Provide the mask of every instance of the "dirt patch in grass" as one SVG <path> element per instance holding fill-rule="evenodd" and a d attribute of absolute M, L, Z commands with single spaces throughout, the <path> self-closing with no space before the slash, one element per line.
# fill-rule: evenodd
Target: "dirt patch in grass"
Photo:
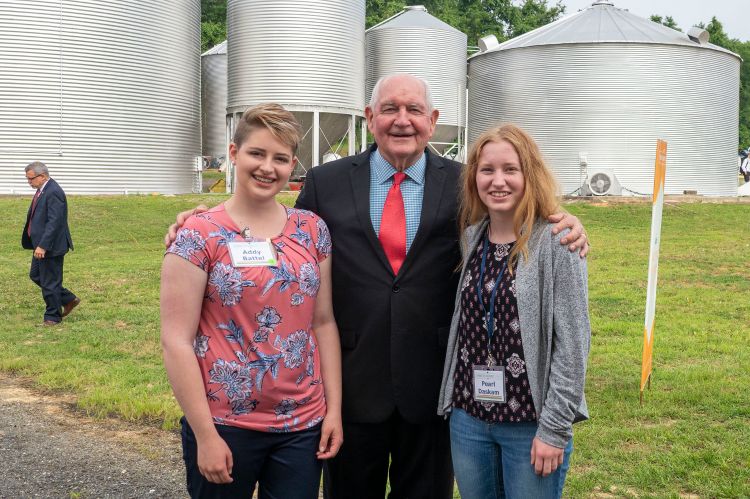
<path fill-rule="evenodd" d="M 0 372 L 0 400 L 7 403 L 18 403 L 29 406 L 30 414 L 40 411 L 53 418 L 55 423 L 71 431 L 83 434 L 88 438 L 112 442 L 141 451 L 147 458 L 172 459 L 176 456 L 181 456 L 181 444 L 177 435 L 157 428 L 130 423 L 117 419 L 98 419 L 90 417 L 76 407 L 76 399 L 73 395 L 42 391 L 26 379 Z"/>
<path fill-rule="evenodd" d="M 615 486 L 611 486 L 606 492 L 597 487 L 593 491 L 590 497 L 598 499 L 623 498 L 637 498 L 641 497 L 641 493 L 635 489 L 631 488 L 622 488 Z"/>
<path fill-rule="evenodd" d="M 181 461 L 180 443 L 177 434 L 144 425 L 131 424 L 115 419 L 94 419 L 77 410 L 75 396 L 46 392 L 33 386 L 27 379 L 0 373 L 0 457 L 0 462 L 13 464 L 0 467 L 1 497 L 77 497 L 84 498 L 157 497 L 172 498 L 185 497 L 184 466 Z"/>
<path fill-rule="evenodd" d="M 663 419 L 653 422 L 643 422 L 642 427 L 647 429 L 660 428 L 670 427 L 674 426 L 678 421 L 674 419 Z"/>

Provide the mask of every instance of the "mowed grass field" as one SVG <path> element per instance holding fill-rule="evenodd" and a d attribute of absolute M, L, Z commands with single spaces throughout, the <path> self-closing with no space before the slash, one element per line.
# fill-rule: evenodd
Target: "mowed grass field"
<path fill-rule="evenodd" d="M 664 209 L 656 320 L 653 382 L 641 408 L 638 397 L 647 276 L 650 204 L 627 204 L 608 206 L 577 203 L 565 206 L 584 221 L 594 245 L 589 262 L 592 345 L 586 390 L 592 419 L 576 426 L 574 453 L 565 496 L 576 497 L 750 497 L 750 204 L 668 204 Z M 65 284 L 84 299 L 82 304 L 60 328 L 38 328 L 44 306 L 39 292 L 27 277 L 31 252 L 20 249 L 20 236 L 31 197 L 0 197 L 5 222 L 0 229 L 0 370 L 31 378 L 42 388 L 75 394 L 79 409 L 93 415 L 118 417 L 173 429 L 181 413 L 173 399 L 160 361 L 158 293 L 163 233 L 177 212 L 202 202 L 212 206 L 225 198 L 217 195 L 184 196 L 69 197 L 70 222 L 76 249 L 66 259 Z"/>

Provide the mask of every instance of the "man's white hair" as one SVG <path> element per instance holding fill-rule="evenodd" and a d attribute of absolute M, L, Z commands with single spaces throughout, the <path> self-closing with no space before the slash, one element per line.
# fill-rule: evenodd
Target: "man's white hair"
<path fill-rule="evenodd" d="M 32 171 L 36 175 L 46 174 L 49 175 L 48 167 L 43 163 L 39 161 L 35 161 L 28 164 L 25 168 L 25 172 Z"/>
<path fill-rule="evenodd" d="M 425 99 L 429 113 L 434 109 L 431 92 L 428 83 L 422 78 L 406 73 L 397 73 L 384 76 L 378 80 L 373 88 L 369 104 L 370 108 L 374 109 L 379 101 L 381 87 L 384 83 L 393 78 L 400 77 L 406 77 L 417 81 L 422 84 L 424 91 Z"/>

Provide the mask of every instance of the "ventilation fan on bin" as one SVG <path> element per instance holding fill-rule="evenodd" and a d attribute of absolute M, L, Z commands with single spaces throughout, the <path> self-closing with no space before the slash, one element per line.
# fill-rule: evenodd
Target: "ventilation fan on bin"
<path fill-rule="evenodd" d="M 612 170 L 599 169 L 590 171 L 583 186 L 585 195 L 605 196 L 606 195 L 622 195 L 622 188 L 617 178 Z"/>

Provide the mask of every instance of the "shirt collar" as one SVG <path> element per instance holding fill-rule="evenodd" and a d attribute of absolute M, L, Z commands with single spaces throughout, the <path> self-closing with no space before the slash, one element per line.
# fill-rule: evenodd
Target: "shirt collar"
<path fill-rule="evenodd" d="M 380 153 L 377 148 L 371 153 L 370 160 L 371 167 L 374 173 L 374 184 L 382 184 L 390 180 L 396 170 Z M 416 163 L 406 168 L 404 172 L 410 179 L 420 185 L 424 184 L 426 164 L 426 154 L 422 154 Z"/>
<path fill-rule="evenodd" d="M 40 195 L 46 186 L 49 182 L 50 179 L 48 177 L 48 179 L 39 189 Z"/>

